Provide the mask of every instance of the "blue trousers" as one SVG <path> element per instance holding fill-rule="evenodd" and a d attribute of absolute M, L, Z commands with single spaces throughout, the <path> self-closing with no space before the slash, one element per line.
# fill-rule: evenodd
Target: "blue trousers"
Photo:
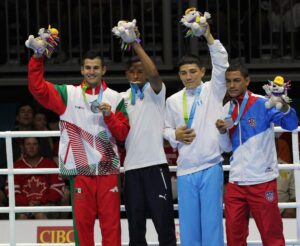
<path fill-rule="evenodd" d="M 178 176 L 178 195 L 179 213 L 180 235 L 181 246 L 224 246 L 222 214 L 223 215 L 222 207 L 223 201 L 223 172 L 221 163 L 214 166 L 198 172 L 182 176 Z"/>

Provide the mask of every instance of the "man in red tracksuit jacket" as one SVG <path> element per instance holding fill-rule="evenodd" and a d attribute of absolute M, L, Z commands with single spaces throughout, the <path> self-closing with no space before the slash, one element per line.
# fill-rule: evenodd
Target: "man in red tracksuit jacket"
<path fill-rule="evenodd" d="M 57 174 L 25 174 L 21 175 L 15 175 L 15 198 L 17 206 L 32 206 L 49 205 L 53 205 L 61 200 L 63 195 L 64 182 L 61 177 Z M 23 146 L 24 152 L 23 157 L 14 163 L 14 168 L 58 168 L 55 162 L 49 159 L 43 157 L 40 153 L 40 146 L 38 138 L 31 137 L 33 138 L 24 138 L 23 142 Z M 39 213 L 27 214 L 21 213 L 16 215 L 18 219 L 48 219 L 47 214 L 40 212 Z M 8 192 L 8 188 L 6 185 L 6 192 Z"/>
<path fill-rule="evenodd" d="M 102 236 L 102 246 L 121 246 L 120 216 L 118 178 L 120 162 L 117 150 L 116 141 L 124 141 L 129 131 L 129 124 L 123 100 L 119 93 L 108 88 L 102 77 L 106 73 L 106 68 L 101 57 L 97 53 L 89 52 L 82 58 L 81 71 L 83 80 L 80 86 L 68 85 L 54 85 L 44 79 L 44 58 L 36 53 L 30 60 L 28 69 L 29 89 L 37 101 L 45 107 L 60 115 L 60 137 L 58 162 L 61 173 L 72 177 L 70 181 L 71 189 L 71 197 L 73 208 L 75 244 L 82 246 L 94 246 L 94 228 L 95 218 L 99 217 Z"/>

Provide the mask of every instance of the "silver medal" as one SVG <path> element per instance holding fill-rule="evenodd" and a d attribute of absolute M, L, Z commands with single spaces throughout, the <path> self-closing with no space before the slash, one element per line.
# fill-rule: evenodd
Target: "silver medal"
<path fill-rule="evenodd" d="M 226 124 L 229 130 L 230 129 L 234 126 L 234 123 L 231 117 L 229 117 L 225 119 Z"/>
<path fill-rule="evenodd" d="M 100 112 L 99 108 L 100 102 L 99 104 L 98 100 L 93 100 L 95 101 L 91 102 L 91 111 L 94 113 L 99 113 Z"/>

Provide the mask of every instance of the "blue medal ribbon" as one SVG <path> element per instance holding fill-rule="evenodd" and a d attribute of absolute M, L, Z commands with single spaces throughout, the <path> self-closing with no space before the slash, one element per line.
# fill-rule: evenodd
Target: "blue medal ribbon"
<path fill-rule="evenodd" d="M 131 90 L 130 95 L 131 104 L 134 105 L 135 105 L 136 101 L 136 93 L 138 97 L 141 100 L 143 100 L 144 96 L 144 90 L 149 86 L 149 82 L 148 82 L 143 86 L 142 91 L 140 88 L 137 83 L 130 83 Z"/>
<path fill-rule="evenodd" d="M 247 92 L 247 90 L 244 95 L 244 97 L 240 108 L 239 111 L 238 115 L 234 123 L 234 126 L 238 125 L 240 121 L 244 111 L 249 98 L 249 96 Z M 225 118 L 227 119 L 232 118 L 232 113 L 234 109 L 234 105 L 232 101 L 230 101 L 230 106 L 227 117 Z"/>
<path fill-rule="evenodd" d="M 191 128 L 192 122 L 193 122 L 196 110 L 196 107 L 201 104 L 200 97 L 200 96 L 202 89 L 202 84 L 196 88 L 194 101 L 192 107 L 190 111 L 189 115 L 188 117 L 187 108 L 186 89 L 184 90 L 183 95 L 183 107 L 184 119 L 187 126 L 187 128 Z"/>

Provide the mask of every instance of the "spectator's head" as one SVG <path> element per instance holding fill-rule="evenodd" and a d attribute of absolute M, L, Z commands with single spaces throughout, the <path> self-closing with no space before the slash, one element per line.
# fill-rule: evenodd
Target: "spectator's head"
<path fill-rule="evenodd" d="M 40 147 L 38 138 L 32 137 L 27 137 L 29 138 L 24 138 L 23 142 L 24 156 L 26 158 L 32 159 L 40 156 Z"/>
<path fill-rule="evenodd" d="M 33 106 L 29 103 L 23 103 L 19 105 L 18 106 L 16 112 L 16 122 L 20 130 L 27 129 L 31 129 L 33 125 L 33 121 L 34 111 Z"/>
<path fill-rule="evenodd" d="M 226 71 L 225 75 L 226 79 L 226 85 L 227 91 L 230 97 L 236 97 L 245 93 L 249 84 L 250 80 L 248 71 L 246 67 L 239 63 L 240 64 L 236 64 L 230 65 Z"/>
<path fill-rule="evenodd" d="M 197 87 L 201 84 L 202 79 L 205 74 L 205 68 L 202 64 L 199 57 L 195 55 L 189 54 L 191 55 L 186 55 L 184 56 L 180 59 L 178 64 L 179 76 L 182 82 L 187 89 L 193 89 Z"/>
<path fill-rule="evenodd" d="M 100 84 L 102 77 L 105 73 L 106 71 L 106 67 L 104 64 L 103 60 L 99 54 L 97 52 L 89 51 L 83 56 L 81 64 L 81 73 L 83 77 L 84 81 L 85 84 L 89 87 L 93 88 Z"/>
<path fill-rule="evenodd" d="M 143 68 L 142 64 L 139 58 L 135 56 L 129 59 L 126 65 L 126 76 L 128 80 L 128 81 L 141 84 L 144 84 L 146 80 L 146 75 Z"/>
<path fill-rule="evenodd" d="M 48 130 L 48 125 L 46 113 L 42 111 L 40 111 L 35 113 L 33 123 L 35 131 L 36 130 Z"/>

